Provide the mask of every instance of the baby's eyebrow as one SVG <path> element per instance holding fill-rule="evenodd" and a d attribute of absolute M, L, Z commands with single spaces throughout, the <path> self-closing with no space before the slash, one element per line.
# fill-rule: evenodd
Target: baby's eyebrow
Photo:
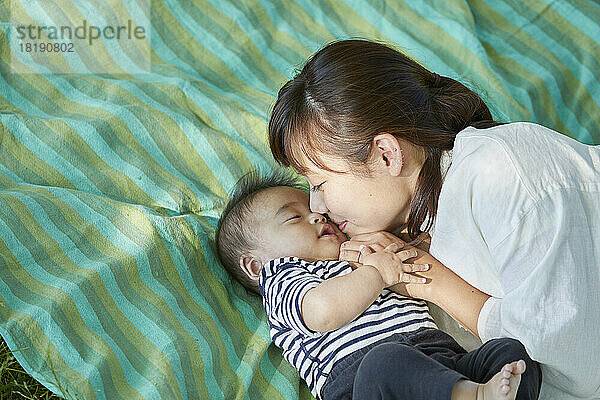
<path fill-rule="evenodd" d="M 275 214 L 275 216 L 277 216 L 283 212 L 288 208 L 295 205 L 301 204 L 301 203 L 297 201 L 292 201 L 294 202 L 289 202 L 285 204 L 281 207 L 278 210 Z"/>

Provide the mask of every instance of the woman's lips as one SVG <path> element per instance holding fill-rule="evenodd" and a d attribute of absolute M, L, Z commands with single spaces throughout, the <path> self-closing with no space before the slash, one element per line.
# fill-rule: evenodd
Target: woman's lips
<path fill-rule="evenodd" d="M 345 233 L 345 231 L 344 230 L 347 224 L 347 221 L 344 221 L 338 225 L 338 229 L 339 228 L 341 232 Z"/>

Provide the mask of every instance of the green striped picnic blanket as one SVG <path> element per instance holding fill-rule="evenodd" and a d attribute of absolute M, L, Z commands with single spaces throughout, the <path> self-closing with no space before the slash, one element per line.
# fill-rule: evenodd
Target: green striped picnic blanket
<path fill-rule="evenodd" d="M 538 122 L 587 143 L 600 143 L 600 6 L 597 2 L 536 0 L 310 1 L 237 0 L 159 1 L 130 1 L 2 0 L 0 8 L 0 333 L 26 371 L 53 391 L 67 398 L 92 399 L 311 399 L 306 387 L 271 342 L 261 301 L 230 280 L 218 264 L 211 243 L 219 214 L 237 178 L 255 167 L 267 172 L 274 166 L 265 136 L 269 112 L 280 86 L 300 68 L 307 57 L 332 40 L 356 37 L 385 41 L 405 51 L 436 72 L 465 81 L 487 99 L 497 120 Z M 67 21 L 75 28 L 86 22 L 75 52 L 68 53 Z M 127 40 L 117 44 L 114 37 L 120 22 Z"/>

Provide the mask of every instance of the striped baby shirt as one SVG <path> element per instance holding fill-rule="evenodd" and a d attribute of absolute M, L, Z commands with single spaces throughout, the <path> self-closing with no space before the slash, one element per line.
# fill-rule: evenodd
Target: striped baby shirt
<path fill-rule="evenodd" d="M 321 399 L 321 390 L 334 364 L 355 351 L 397 333 L 412 332 L 424 327 L 437 328 L 424 301 L 408 298 L 386 289 L 366 311 L 350 323 L 332 332 L 313 332 L 306 327 L 301 316 L 301 302 L 307 291 L 317 286 L 325 280 L 350 273 L 352 269 L 347 262 L 334 260 L 310 262 L 294 257 L 284 257 L 269 261 L 264 265 L 259 278 L 259 284 L 268 321 L 271 337 L 276 346 L 282 349 L 284 358 L 293 365 L 307 384 L 311 392 L 317 399 Z"/>

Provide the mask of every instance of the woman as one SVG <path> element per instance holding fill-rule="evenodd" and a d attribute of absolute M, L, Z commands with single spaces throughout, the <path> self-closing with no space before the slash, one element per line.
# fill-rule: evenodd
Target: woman
<path fill-rule="evenodd" d="M 484 341 L 497 337 L 512 337 L 522 341 L 531 357 L 542 364 L 544 384 L 540 398 L 600 398 L 600 317 L 600 147 L 585 145 L 542 126 L 529 123 L 497 124 L 481 98 L 456 80 L 434 74 L 402 54 L 382 44 L 359 40 L 334 42 L 315 54 L 294 79 L 286 83 L 280 91 L 269 124 L 269 137 L 272 153 L 279 163 L 296 168 L 311 183 L 311 210 L 326 214 L 353 239 L 345 244 L 346 257 L 356 259 L 359 245 L 386 246 L 404 232 L 417 244 L 427 232 L 431 237 L 430 254 L 485 295 L 470 318 L 456 318 Z M 439 279 L 432 279 L 429 299 L 456 317 L 464 303 L 443 301 L 453 289 Z"/>

